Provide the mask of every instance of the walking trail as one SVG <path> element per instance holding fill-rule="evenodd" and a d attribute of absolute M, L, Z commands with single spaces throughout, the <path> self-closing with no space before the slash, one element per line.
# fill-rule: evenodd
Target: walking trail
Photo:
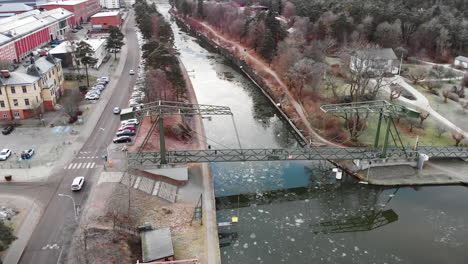
<path fill-rule="evenodd" d="M 326 139 L 321 136 L 313 129 L 308 120 L 307 114 L 304 110 L 301 104 L 297 102 L 297 101 L 291 93 L 288 88 L 284 83 L 279 77 L 276 72 L 271 69 L 264 61 L 260 60 L 253 54 L 249 52 L 247 48 L 235 41 L 231 41 L 220 34 L 218 32 L 205 22 L 197 21 L 201 25 L 207 30 L 214 34 L 218 39 L 235 47 L 243 58 L 248 58 L 253 65 L 252 65 L 254 69 L 259 69 L 269 74 L 275 80 L 286 96 L 288 100 L 292 105 L 302 121 L 305 125 L 308 131 L 308 134 L 312 136 L 319 141 L 331 146 L 338 147 L 343 147 L 343 146 L 330 141 Z M 215 40 L 212 41 L 217 42 L 219 46 L 224 46 Z M 269 80 L 264 80 L 267 82 Z"/>
<path fill-rule="evenodd" d="M 428 112 L 431 116 L 441 122 L 451 130 L 464 135 L 468 139 L 468 133 L 454 124 L 436 111 L 432 108 L 429 101 L 425 96 L 412 86 L 405 81 L 401 76 L 397 76 L 392 78 L 387 78 L 384 80 L 386 84 L 384 89 L 389 93 L 389 83 L 394 83 L 398 84 L 413 95 L 415 96 L 416 100 L 410 100 L 401 96 L 397 99 L 400 101 L 404 102 L 404 103 L 423 110 Z"/>

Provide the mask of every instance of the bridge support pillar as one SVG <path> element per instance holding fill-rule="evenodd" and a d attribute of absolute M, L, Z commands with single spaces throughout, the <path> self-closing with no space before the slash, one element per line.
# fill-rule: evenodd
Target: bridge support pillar
<path fill-rule="evenodd" d="M 381 126 L 383 114 L 381 113 L 380 112 L 377 126 L 377 130 L 374 144 L 374 148 L 378 148 L 379 142 L 380 133 L 381 129 Z"/>
<path fill-rule="evenodd" d="M 162 115 L 160 115 L 159 118 L 159 124 L 160 142 L 160 153 L 161 159 L 160 163 L 163 164 L 167 164 L 166 155 L 165 139 L 164 126 L 164 119 Z"/>
<path fill-rule="evenodd" d="M 418 158 L 417 167 L 420 170 L 422 170 L 425 162 L 429 160 L 429 156 L 425 154 L 421 153 L 420 153 Z"/>
<path fill-rule="evenodd" d="M 392 118 L 388 117 L 386 119 L 386 130 L 385 135 L 383 148 L 382 149 L 381 158 L 386 158 L 387 151 L 388 147 L 389 136 L 391 127 L 391 119 Z"/>

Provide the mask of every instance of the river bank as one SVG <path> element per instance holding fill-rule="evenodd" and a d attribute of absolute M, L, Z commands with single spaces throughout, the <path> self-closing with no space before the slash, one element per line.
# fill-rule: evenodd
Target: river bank
<path fill-rule="evenodd" d="M 267 96 L 271 102 L 282 115 L 285 120 L 290 123 L 295 132 L 305 145 L 316 145 L 314 146 L 327 145 L 341 147 L 340 145 L 330 141 L 321 136 L 313 129 L 308 120 L 308 117 L 301 104 L 298 103 L 286 86 L 270 68 L 240 45 L 226 39 L 219 35 L 216 35 L 213 29 L 207 25 L 191 17 L 185 18 L 172 9 L 170 12 L 175 19 L 179 22 L 178 25 L 184 28 L 198 38 L 217 50 L 215 51 L 220 54 L 236 66 Z M 240 58 L 236 55 L 236 51 L 243 54 Z M 202 28 L 210 31 L 207 34 Z"/>

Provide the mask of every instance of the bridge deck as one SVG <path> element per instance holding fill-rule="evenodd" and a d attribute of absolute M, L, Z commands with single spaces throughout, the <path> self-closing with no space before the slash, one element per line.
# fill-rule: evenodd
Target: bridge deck
<path fill-rule="evenodd" d="M 378 148 L 327 148 L 280 149 L 233 149 L 199 150 L 167 151 L 167 163 L 192 163 L 215 162 L 263 161 L 284 160 L 347 160 L 358 159 L 365 160 L 378 158 L 382 150 Z M 432 158 L 468 158 L 468 147 L 434 147 L 424 146 L 419 148 L 416 152 L 411 149 L 389 148 L 387 154 L 387 159 L 398 159 L 410 157 L 417 157 L 421 152 Z M 128 152 L 128 161 L 130 166 L 160 164 L 161 157 L 159 152 Z"/>

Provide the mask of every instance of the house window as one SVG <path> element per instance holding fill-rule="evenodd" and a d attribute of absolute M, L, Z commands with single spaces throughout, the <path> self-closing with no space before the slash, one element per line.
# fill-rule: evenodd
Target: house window
<path fill-rule="evenodd" d="M 8 119 L 8 114 L 7 113 L 3 113 L 3 117 L 4 119 Z"/>
<path fill-rule="evenodd" d="M 34 90 L 36 90 L 36 83 L 34 83 L 33 88 L 34 86 Z"/>
<path fill-rule="evenodd" d="M 22 89 L 23 93 L 27 93 L 27 87 L 26 86 L 22 86 Z"/>
<path fill-rule="evenodd" d="M 51 78 L 51 72 L 49 70 L 49 78 Z"/>
<path fill-rule="evenodd" d="M 16 93 L 15 87 L 12 86 L 11 88 L 11 92 L 12 94 Z"/>
<path fill-rule="evenodd" d="M 38 97 L 36 95 L 36 102 L 38 102 Z"/>
<path fill-rule="evenodd" d="M 18 106 L 18 100 L 17 99 L 13 99 L 13 104 L 14 106 Z"/>
<path fill-rule="evenodd" d="M 4 108 L 5 106 L 5 102 L 4 101 L 0 101 L 0 107 Z"/>
<path fill-rule="evenodd" d="M 14 111 L 13 114 L 15 118 L 20 118 L 20 114 L 19 111 Z"/>
<path fill-rule="evenodd" d="M 24 99 L 25 105 L 30 105 L 29 99 Z"/>

